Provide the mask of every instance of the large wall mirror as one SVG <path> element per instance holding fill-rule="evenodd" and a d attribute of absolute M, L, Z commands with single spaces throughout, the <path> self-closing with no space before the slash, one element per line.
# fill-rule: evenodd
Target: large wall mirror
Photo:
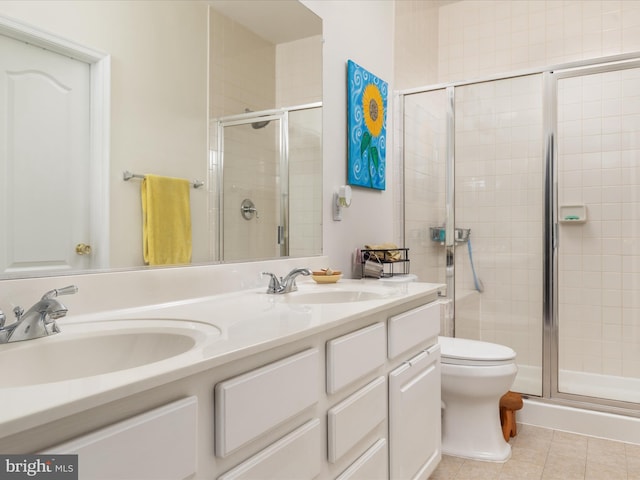
<path fill-rule="evenodd" d="M 10 79 L 0 84 L 5 99 L 7 90 L 16 96 L 9 109 L 4 104 L 0 128 L 4 144 L 18 146 L 0 159 L 0 187 L 4 188 L 0 216 L 6 236 L 0 236 L 0 278 L 42 276 L 110 269 L 143 268 L 140 180 L 123 180 L 124 171 L 201 180 L 205 186 L 190 191 L 193 264 L 321 254 L 322 104 L 322 21 L 297 0 L 229 1 L 167 0 L 23 1 L 0 1 L 0 17 L 98 55 L 79 56 L 74 67 L 85 87 L 71 87 L 48 71 L 39 75 L 34 65 L 0 65 L 3 72 L 11 71 Z M 101 93 L 106 116 L 91 119 L 93 105 L 101 53 L 109 59 L 108 88 Z M 89 126 L 78 120 L 61 124 L 54 115 L 78 106 L 67 92 L 80 92 L 78 98 L 89 99 L 88 114 L 80 109 L 77 118 L 88 118 Z M 9 28 L 0 29 L 0 58 L 28 40 L 13 38 Z M 84 139 L 55 153 L 53 148 L 71 132 Z M 32 86 L 39 83 L 56 94 L 50 98 L 33 94 Z M 76 227 L 74 219 L 86 217 L 89 231 Z M 70 260 L 55 257 L 60 250 L 71 251 Z M 17 111 L 20 105 L 32 105 L 27 116 Z M 109 118 L 108 125 L 100 125 L 100 118 Z M 243 200 L 249 200 L 254 207 L 245 208 Z M 72 152 L 75 164 L 66 161 Z M 29 126 L 19 133 L 17 125 Z M 109 159 L 101 165 L 95 160 Z"/>

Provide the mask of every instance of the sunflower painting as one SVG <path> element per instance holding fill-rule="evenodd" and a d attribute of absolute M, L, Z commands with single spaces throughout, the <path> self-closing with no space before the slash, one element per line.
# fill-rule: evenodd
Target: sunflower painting
<path fill-rule="evenodd" d="M 352 61 L 348 59 L 348 133 L 349 137 L 348 164 L 348 184 L 383 190 L 385 189 L 386 151 L 386 125 L 388 84 Z"/>

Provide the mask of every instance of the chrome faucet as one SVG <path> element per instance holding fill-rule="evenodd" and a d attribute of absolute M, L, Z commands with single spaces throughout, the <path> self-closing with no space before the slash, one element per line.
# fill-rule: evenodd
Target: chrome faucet
<path fill-rule="evenodd" d="M 304 268 L 297 268 L 288 273 L 284 278 L 278 278 L 275 274 L 268 272 L 262 272 L 262 275 L 266 275 L 270 276 L 270 282 L 266 293 L 271 294 L 282 294 L 297 291 L 297 286 L 295 280 L 297 276 L 302 275 L 307 276 L 312 274 L 311 270 Z"/>
<path fill-rule="evenodd" d="M 19 306 L 14 308 L 14 313 L 16 317 L 16 321 L 9 326 L 5 326 L 6 316 L 0 311 L 0 344 L 34 339 L 55 334 L 60 332 L 56 320 L 66 315 L 68 310 L 65 306 L 56 299 L 57 296 L 64 295 L 75 294 L 78 290 L 77 286 L 73 285 L 59 289 L 55 289 L 45 293 L 41 299 L 28 310 L 26 312 Z"/>

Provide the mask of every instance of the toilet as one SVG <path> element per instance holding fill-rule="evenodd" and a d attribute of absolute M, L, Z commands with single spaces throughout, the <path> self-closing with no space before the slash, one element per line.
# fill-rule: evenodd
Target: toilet
<path fill-rule="evenodd" d="M 504 439 L 501 427 L 499 413 L 499 403 L 501 396 L 511 388 L 517 372 L 515 351 L 503 345 L 461 338 L 439 337 L 438 343 L 441 349 L 441 388 L 443 408 L 442 425 L 442 453 L 477 460 L 503 462 L 509 459 L 511 454 L 511 447 Z"/>

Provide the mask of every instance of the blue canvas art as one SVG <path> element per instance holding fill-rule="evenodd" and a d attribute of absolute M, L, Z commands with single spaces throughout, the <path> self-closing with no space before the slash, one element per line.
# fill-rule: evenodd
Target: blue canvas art
<path fill-rule="evenodd" d="M 386 127 L 388 84 L 349 59 L 348 62 L 348 184 L 381 190 L 385 190 L 386 152 Z"/>

